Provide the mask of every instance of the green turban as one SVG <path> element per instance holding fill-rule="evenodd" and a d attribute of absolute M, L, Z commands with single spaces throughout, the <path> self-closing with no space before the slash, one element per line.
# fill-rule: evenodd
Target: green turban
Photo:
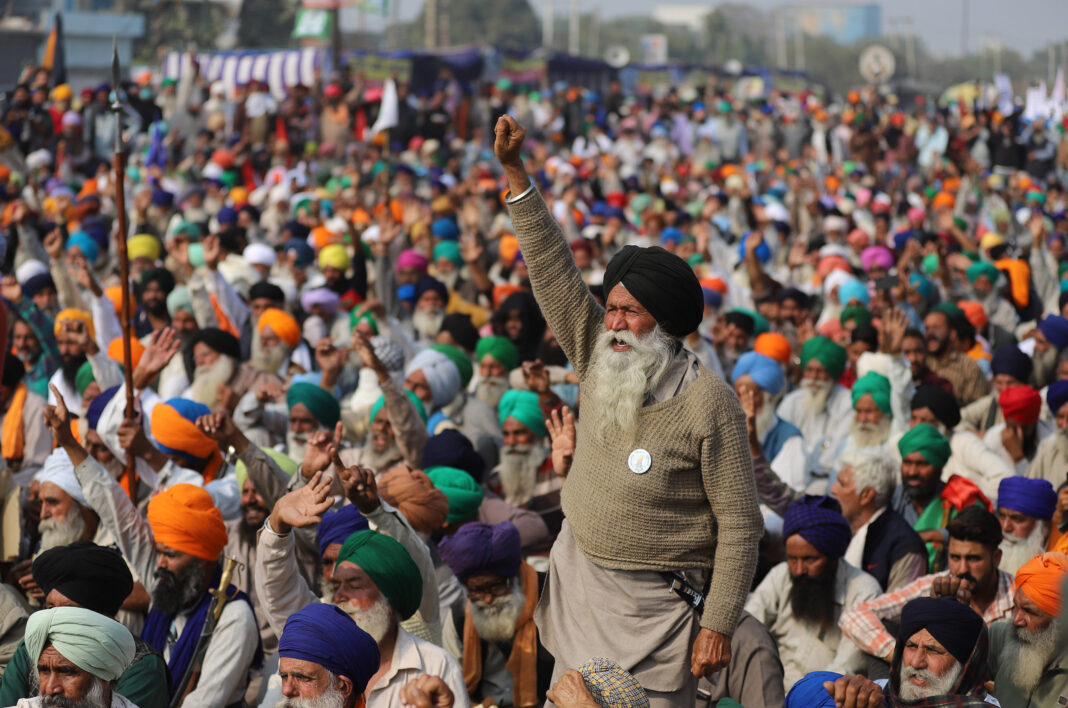
<path fill-rule="evenodd" d="M 815 359 L 825 368 L 832 379 L 837 380 L 844 371 L 847 359 L 847 354 L 845 349 L 827 337 L 819 336 L 810 339 L 802 346 L 800 359 L 802 373 L 811 359 Z"/>
<path fill-rule="evenodd" d="M 184 311 L 190 315 L 194 314 L 193 306 L 191 296 L 186 286 L 176 286 L 166 298 L 166 302 L 169 315 L 173 318 L 179 311 Z"/>
<path fill-rule="evenodd" d="M 469 520 L 476 516 L 481 505 L 484 493 L 482 488 L 469 473 L 455 468 L 442 466 L 423 470 L 435 487 L 444 493 L 448 501 L 449 508 L 446 523 L 453 524 Z"/>
<path fill-rule="evenodd" d="M 286 395 L 286 401 L 289 411 L 297 404 L 303 404 L 323 427 L 333 430 L 340 417 L 340 404 L 333 394 L 320 386 L 306 382 L 299 382 L 291 385 Z"/>
<path fill-rule="evenodd" d="M 83 395 L 88 386 L 95 381 L 95 376 L 90 362 L 86 361 L 78 369 L 75 376 L 75 387 L 79 395 Z"/>
<path fill-rule="evenodd" d="M 519 365 L 518 351 L 514 343 L 506 337 L 498 336 L 489 336 L 479 340 L 476 346 L 476 361 L 480 363 L 486 355 L 490 355 L 509 371 L 515 368 Z"/>
<path fill-rule="evenodd" d="M 461 390 L 466 389 L 473 376 L 473 365 L 469 356 L 464 352 L 455 346 L 444 344 L 435 344 L 430 348 L 444 355 L 455 364 L 460 376 L 460 380 Z"/>
<path fill-rule="evenodd" d="M 844 308 L 840 315 L 840 322 L 843 326 L 847 321 L 852 320 L 858 325 L 869 325 L 873 320 L 873 314 L 867 309 L 860 305 L 852 305 Z"/>
<path fill-rule="evenodd" d="M 424 404 L 411 390 L 404 389 L 404 392 L 415 408 L 419 416 L 424 423 L 428 422 L 428 418 Z M 370 422 L 373 423 L 379 411 L 384 407 L 385 401 L 384 395 L 381 395 L 372 407 L 370 413 Z"/>
<path fill-rule="evenodd" d="M 931 312 L 939 312 L 945 314 L 952 324 L 953 321 L 960 321 L 966 319 L 966 315 L 956 303 L 948 301 L 943 301 L 932 308 Z"/>
<path fill-rule="evenodd" d="M 36 611 L 27 620 L 25 635 L 25 645 L 30 662 L 35 665 L 45 647 L 50 644 L 66 659 L 82 670 L 105 681 L 116 681 L 134 660 L 135 646 L 133 636 L 125 626 L 101 614 L 84 608 L 68 606 Z"/>
<path fill-rule="evenodd" d="M 460 247 L 456 241 L 443 240 L 434 246 L 432 254 L 434 262 L 443 258 L 448 260 L 453 263 L 457 268 L 462 267 L 464 262 L 461 253 Z"/>
<path fill-rule="evenodd" d="M 914 452 L 920 452 L 926 460 L 939 470 L 943 469 L 951 454 L 951 448 L 947 439 L 933 426 L 925 423 L 915 426 L 903 435 L 898 443 L 898 448 L 902 458 Z"/>
<path fill-rule="evenodd" d="M 1001 272 L 992 264 L 988 262 L 980 261 L 969 266 L 966 271 L 966 276 L 969 284 L 974 284 L 980 276 L 986 276 L 992 285 L 998 281 Z"/>
<path fill-rule="evenodd" d="M 754 323 L 754 327 L 753 336 L 758 336 L 769 331 L 770 327 L 768 320 L 756 311 L 747 308 L 735 307 L 731 311 L 744 314 L 750 317 Z"/>
<path fill-rule="evenodd" d="M 352 562 L 369 576 L 402 620 L 406 620 L 417 611 L 422 599 L 422 579 L 418 568 L 405 548 L 397 541 L 385 534 L 370 530 L 361 530 L 350 535 L 341 546 L 335 565 L 335 570 L 343 562 Z"/>
<path fill-rule="evenodd" d="M 508 417 L 514 418 L 533 432 L 536 436 L 544 438 L 547 434 L 544 415 L 539 404 L 538 395 L 530 391 L 524 391 L 512 389 L 504 393 L 499 403 L 498 408 L 499 421 L 502 427 Z"/>
<path fill-rule="evenodd" d="M 283 472 L 292 477 L 298 469 L 298 463 L 283 453 L 266 447 L 259 448 L 276 463 Z M 238 458 L 235 467 L 235 472 L 239 490 L 243 489 L 244 483 L 248 477 L 248 472 L 246 464 Z"/>
<path fill-rule="evenodd" d="M 871 395 L 874 402 L 884 414 L 891 414 L 891 404 L 890 400 L 891 386 L 887 377 L 874 372 L 869 372 L 855 382 L 852 391 L 852 401 L 854 408 L 861 397 L 867 394 Z"/>
<path fill-rule="evenodd" d="M 350 312 L 350 328 L 355 329 L 359 322 L 364 321 L 368 322 L 375 335 L 379 335 L 379 328 L 376 319 L 370 311 L 365 311 L 362 315 L 357 315 L 355 309 Z"/>

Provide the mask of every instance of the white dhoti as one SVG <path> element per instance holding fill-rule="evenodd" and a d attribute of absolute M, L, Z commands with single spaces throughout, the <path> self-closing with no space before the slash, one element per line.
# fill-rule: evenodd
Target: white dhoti
<path fill-rule="evenodd" d="M 691 673 L 691 648 L 700 628 L 697 612 L 674 592 L 657 571 L 629 571 L 606 569 L 588 560 L 578 547 L 566 519 L 551 552 L 549 572 L 535 617 L 540 639 L 555 660 L 553 684 L 569 669 L 576 669 L 592 657 L 611 658 L 636 678 L 646 690 L 653 708 L 674 708 L 695 705 L 697 683 Z M 692 587 L 703 588 L 707 571 L 687 570 L 682 573 Z"/>

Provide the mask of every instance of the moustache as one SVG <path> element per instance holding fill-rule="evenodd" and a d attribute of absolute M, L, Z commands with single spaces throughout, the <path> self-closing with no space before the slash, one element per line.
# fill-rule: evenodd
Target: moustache
<path fill-rule="evenodd" d="M 957 578 L 963 580 L 968 581 L 974 584 L 978 582 L 974 575 L 969 572 L 965 571 L 966 572 L 956 575 Z"/>
<path fill-rule="evenodd" d="M 173 586 L 176 586 L 178 581 L 177 576 L 172 572 L 165 569 L 155 569 L 154 576 L 160 584 L 165 584 Z"/>

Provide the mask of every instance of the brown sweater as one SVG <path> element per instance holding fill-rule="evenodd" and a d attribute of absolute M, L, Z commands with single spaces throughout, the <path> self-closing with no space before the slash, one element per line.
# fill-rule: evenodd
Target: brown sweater
<path fill-rule="evenodd" d="M 642 407 L 634 447 L 584 434 L 580 425 L 574 461 L 562 494 L 562 506 L 580 549 L 591 561 L 609 569 L 670 571 L 686 568 L 714 568 L 701 626 L 731 635 L 740 615 L 753 576 L 763 523 L 757 504 L 756 491 L 743 414 L 732 388 L 716 375 L 702 368 L 696 380 L 673 398 Z M 509 206 L 513 224 L 529 269 L 534 292 L 546 320 L 579 376 L 584 407 L 597 406 L 597 393 L 588 376 L 596 336 L 604 329 L 604 310 L 595 302 L 575 265 L 562 232 L 535 190 Z M 628 456 L 635 447 L 649 451 L 653 466 L 644 474 L 635 474 L 628 468 Z"/>

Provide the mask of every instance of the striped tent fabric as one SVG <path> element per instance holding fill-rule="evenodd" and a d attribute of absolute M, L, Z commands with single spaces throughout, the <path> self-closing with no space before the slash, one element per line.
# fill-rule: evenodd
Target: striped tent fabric
<path fill-rule="evenodd" d="M 269 51 L 241 51 L 206 53 L 198 54 L 195 58 L 206 80 L 210 82 L 221 81 L 229 96 L 237 86 L 253 80 L 265 82 L 274 96 L 280 99 L 284 98 L 288 89 L 297 85 L 311 86 L 314 82 L 315 69 L 327 66 L 327 52 L 313 47 L 293 50 Z M 164 78 L 178 79 L 192 71 L 192 65 L 188 55 L 178 52 L 170 52 L 164 57 L 162 72 Z"/>

